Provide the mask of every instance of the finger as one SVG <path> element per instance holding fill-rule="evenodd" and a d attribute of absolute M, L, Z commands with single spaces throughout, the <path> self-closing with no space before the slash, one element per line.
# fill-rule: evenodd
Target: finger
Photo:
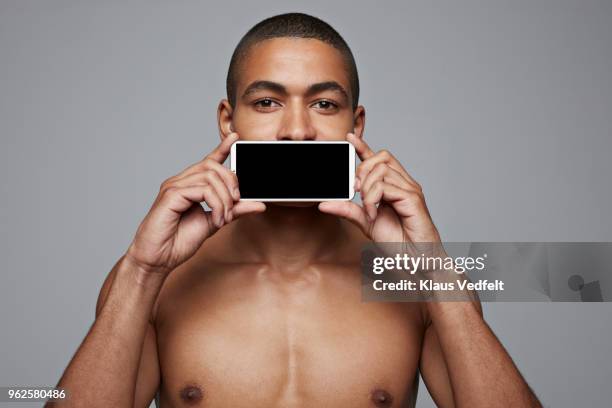
<path fill-rule="evenodd" d="M 398 171 L 391 167 L 386 163 L 378 163 L 365 178 L 362 183 L 359 190 L 363 194 L 367 193 L 367 192 L 376 181 L 383 181 L 404 189 L 412 189 L 412 186 Z"/>
<path fill-rule="evenodd" d="M 206 164 L 212 169 L 219 175 L 226 185 L 234 200 L 240 200 L 239 185 L 237 175 L 230 170 L 224 166 L 214 161 L 210 161 Z"/>
<path fill-rule="evenodd" d="M 208 155 L 196 163 L 186 168 L 178 174 L 167 179 L 162 184 L 160 190 L 167 186 L 172 184 L 177 180 L 195 173 L 200 172 L 206 169 L 215 166 L 211 163 L 215 163 L 225 169 L 226 169 L 222 164 L 230 153 L 232 144 L 239 139 L 238 134 L 236 133 L 231 133 Z M 231 171 L 227 170 L 232 174 Z"/>
<path fill-rule="evenodd" d="M 363 208 L 357 204 L 351 201 L 325 201 L 318 204 L 318 209 L 322 212 L 342 217 L 348 220 L 359 227 L 366 236 L 369 230 L 369 222 L 367 219 Z"/>
<path fill-rule="evenodd" d="M 374 155 L 374 153 L 371 149 L 363 139 L 356 136 L 352 133 L 347 133 L 347 140 L 353 145 L 358 156 L 362 161 L 366 160 Z"/>
<path fill-rule="evenodd" d="M 212 211 L 212 218 L 214 225 L 219 228 L 222 224 L 221 219 L 223 215 L 223 204 L 213 187 L 209 184 L 205 185 L 195 185 L 187 187 L 171 187 L 164 191 L 159 205 L 163 205 L 177 214 L 181 214 L 188 210 L 194 203 L 198 203 L 205 202 Z"/>
<path fill-rule="evenodd" d="M 246 214 L 253 213 L 258 213 L 263 212 L 267 209 L 265 203 L 256 201 L 240 201 L 235 204 L 232 210 L 233 215 L 233 219 L 236 219 L 241 216 Z"/>
<path fill-rule="evenodd" d="M 379 193 L 378 191 L 380 182 L 378 182 L 373 185 L 373 187 L 369 189 L 367 194 L 362 192 L 361 194 L 363 206 L 367 215 L 370 220 L 375 220 L 377 213 L 377 205 L 380 201 Z"/>
<path fill-rule="evenodd" d="M 165 187 L 166 189 L 171 188 L 182 188 L 197 185 L 205 185 L 210 184 L 221 199 L 223 203 L 223 213 L 225 221 L 232 221 L 227 217 L 231 218 L 230 211 L 234 204 L 234 201 L 226 185 L 217 173 L 213 170 L 208 170 L 196 173 L 195 173 L 172 182 L 169 186 Z"/>
<path fill-rule="evenodd" d="M 420 185 L 416 182 L 393 156 L 388 150 L 382 150 L 361 163 L 356 170 L 356 177 L 362 182 L 366 178 L 368 173 L 371 172 L 374 167 L 380 163 L 385 163 L 398 172 L 407 180 L 412 184 L 415 189 L 421 189 Z"/>
<path fill-rule="evenodd" d="M 226 159 L 230 153 L 232 144 L 240 138 L 236 132 L 232 132 L 206 157 L 213 160 L 219 163 L 223 163 Z"/>
<path fill-rule="evenodd" d="M 173 183 L 177 181 L 185 179 L 193 175 L 207 171 L 215 171 L 221 178 L 226 185 L 234 200 L 238 200 L 240 196 L 238 185 L 238 179 L 235 173 L 231 172 L 228 168 L 217 162 L 210 159 L 204 159 L 204 160 L 191 167 L 176 177 L 174 179 Z"/>
<path fill-rule="evenodd" d="M 362 197 L 362 201 L 369 216 L 372 220 L 375 220 L 377 213 L 377 209 L 376 205 L 380 203 L 383 199 L 388 202 L 391 203 L 408 198 L 414 193 L 407 191 L 390 184 L 380 181 L 374 183 L 368 192 Z"/>
<path fill-rule="evenodd" d="M 225 183 L 221 179 L 217 173 L 213 171 L 206 171 L 204 175 L 205 180 L 212 185 L 219 198 L 220 198 L 223 204 L 223 222 L 231 222 L 231 209 L 234 205 L 234 201 Z"/>

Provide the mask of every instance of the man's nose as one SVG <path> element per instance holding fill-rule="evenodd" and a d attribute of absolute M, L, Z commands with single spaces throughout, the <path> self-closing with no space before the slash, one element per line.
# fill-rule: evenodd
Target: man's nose
<path fill-rule="evenodd" d="M 310 116 L 307 108 L 295 106 L 290 109 L 286 109 L 281 128 L 277 136 L 277 140 L 312 140 L 316 139 L 316 131 L 312 125 Z"/>

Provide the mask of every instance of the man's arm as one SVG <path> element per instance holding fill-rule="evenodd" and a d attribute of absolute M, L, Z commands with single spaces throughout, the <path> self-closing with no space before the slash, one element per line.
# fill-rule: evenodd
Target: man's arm
<path fill-rule="evenodd" d="M 540 403 L 523 378 L 507 352 L 482 317 L 482 309 L 479 301 L 465 302 L 440 302 L 432 301 L 424 304 L 430 321 L 425 333 L 421 356 L 420 370 L 424 381 L 435 403 L 441 407 L 488 407 L 493 406 L 541 407 Z"/>
<path fill-rule="evenodd" d="M 146 273 L 124 256 L 117 263 L 106 280 L 101 291 L 97 307 L 97 317 L 83 342 L 75 354 L 59 382 L 58 387 L 66 389 L 69 397 L 63 402 L 48 403 L 47 406 L 60 407 L 84 406 L 91 407 L 148 407 L 159 382 L 159 376 L 154 331 L 149 321 L 153 305 L 163 282 L 161 277 Z"/>
<path fill-rule="evenodd" d="M 134 406 L 148 406 L 159 380 L 155 333 L 150 321 L 153 306 L 167 275 L 193 256 L 205 240 L 225 225 L 245 214 L 265 211 L 265 204 L 258 202 L 236 202 L 240 198 L 237 176 L 222 165 L 229 154 L 231 145 L 240 138 L 235 132 L 223 139 L 216 149 L 202 160 L 163 182 L 156 200 L 140 225 L 126 254 L 115 265 L 103 287 L 98 304 L 96 320 L 57 385 L 67 390 L 67 401 L 46 404 L 49 406 L 73 406 L 130 408 Z M 201 205 L 204 201 L 212 210 L 206 212 Z"/>
<path fill-rule="evenodd" d="M 157 341 L 155 329 L 152 319 L 150 319 L 147 325 L 147 329 L 144 340 L 137 377 L 134 407 L 141 407 L 145 408 L 149 407 L 159 387 L 160 381 L 160 373 L 157 349 Z M 117 268 L 113 268 L 106 279 L 103 285 L 99 295 L 96 307 L 96 319 L 100 315 L 110 291 L 112 285 L 115 278 Z"/>
<path fill-rule="evenodd" d="M 496 406 L 541 406 L 523 379 L 509 356 L 483 319 L 478 302 L 427 302 L 427 314 L 432 323 L 427 330 L 424 342 L 421 366 L 426 383 L 438 405 L 445 406 L 487 407 Z M 431 248 L 441 247 L 441 239 L 429 213 L 422 188 L 388 150 L 381 150 L 376 153 L 365 143 L 362 136 L 349 133 L 346 139 L 351 143 L 362 161 L 356 170 L 356 181 L 355 190 L 360 192 L 363 206 L 351 201 L 323 202 L 319 204 L 319 209 L 324 212 L 344 217 L 358 226 L 365 236 L 378 243 L 401 242 L 408 249 L 415 249 L 417 243 L 434 244 Z M 410 256 L 419 256 L 418 250 Z"/>

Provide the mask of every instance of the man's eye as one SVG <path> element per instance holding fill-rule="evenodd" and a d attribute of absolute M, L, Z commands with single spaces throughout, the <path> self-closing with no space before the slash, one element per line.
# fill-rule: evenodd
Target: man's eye
<path fill-rule="evenodd" d="M 273 103 L 274 104 L 278 105 L 276 102 L 271 99 L 267 98 L 254 102 L 256 103 L 253 104 L 257 107 L 266 108 L 274 107 Z"/>
<path fill-rule="evenodd" d="M 330 110 L 338 107 L 337 106 L 335 103 L 329 101 L 323 100 L 317 102 L 313 105 L 321 109 L 326 110 Z"/>

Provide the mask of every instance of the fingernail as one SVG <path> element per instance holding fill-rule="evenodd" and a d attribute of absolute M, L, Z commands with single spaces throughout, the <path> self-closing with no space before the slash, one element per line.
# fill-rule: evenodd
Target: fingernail
<path fill-rule="evenodd" d="M 233 193 L 234 198 L 237 200 L 240 198 L 240 193 L 238 188 L 234 188 Z"/>
<path fill-rule="evenodd" d="M 361 182 L 359 178 L 357 176 L 355 179 L 355 190 L 358 191 L 359 191 L 361 184 Z"/>

